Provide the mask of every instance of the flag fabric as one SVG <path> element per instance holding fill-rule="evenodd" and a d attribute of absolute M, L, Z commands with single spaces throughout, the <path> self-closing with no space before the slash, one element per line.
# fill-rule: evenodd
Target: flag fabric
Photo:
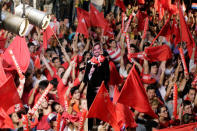
<path fill-rule="evenodd" d="M 146 13 L 139 11 L 138 11 L 136 15 L 136 16 L 138 20 L 138 26 L 137 30 L 139 31 L 143 31 L 144 30 L 145 22 L 147 15 Z"/>
<path fill-rule="evenodd" d="M 101 86 L 91 106 L 88 112 L 87 118 L 97 118 L 104 121 L 109 123 L 114 129 L 116 131 L 120 131 L 120 127 L 118 126 L 116 114 L 115 107 L 111 101 L 107 90 L 105 87 L 104 82 L 102 82 Z"/>
<path fill-rule="evenodd" d="M 37 55 L 35 60 L 34 63 L 35 67 L 38 69 L 42 68 L 41 67 L 40 63 L 40 59 L 38 55 Z"/>
<path fill-rule="evenodd" d="M 17 91 L 14 81 L 12 77 L 13 76 L 9 77 L 5 83 L 0 87 L 0 107 L 1 107 L 6 111 L 11 107 L 16 104 L 20 104 L 22 103 Z"/>
<path fill-rule="evenodd" d="M 78 7 L 77 10 L 77 18 L 79 22 L 80 15 L 81 17 L 82 15 L 85 20 L 87 27 L 90 27 L 91 26 L 90 21 L 89 12 L 87 12 L 87 11 L 82 9 Z"/>
<path fill-rule="evenodd" d="M 174 18 L 171 31 L 172 35 L 176 36 L 175 37 L 173 41 L 173 37 L 171 37 L 171 43 L 175 43 L 174 44 L 176 48 L 177 44 L 181 42 L 180 34 L 180 30 L 177 23 L 175 19 Z"/>
<path fill-rule="evenodd" d="M 146 92 L 144 88 L 139 75 L 135 68 L 135 66 L 134 64 L 125 82 L 121 91 L 119 98 L 117 102 L 131 107 L 138 111 L 142 113 L 144 113 L 151 116 L 152 117 L 157 118 L 157 116 L 153 111 L 149 103 L 148 98 L 146 94 Z"/>
<path fill-rule="evenodd" d="M 153 47 L 149 47 L 145 49 L 146 58 L 144 59 L 146 59 L 153 62 L 158 61 L 165 61 L 171 58 L 172 58 L 172 53 L 170 47 L 168 45 L 164 44 L 164 45 Z"/>
<path fill-rule="evenodd" d="M 13 129 L 14 129 L 14 126 L 12 121 L 10 117 L 9 116 L 1 106 L 0 108 L 0 129 L 6 128 Z"/>
<path fill-rule="evenodd" d="M 195 131 L 195 130 L 197 127 L 197 122 L 193 123 L 185 124 L 178 126 L 174 126 L 169 128 L 159 129 L 153 129 L 153 131 Z"/>
<path fill-rule="evenodd" d="M 145 4 L 145 0 L 138 0 L 138 4 Z"/>
<path fill-rule="evenodd" d="M 170 47 L 168 45 L 164 44 L 164 45 L 154 47 L 150 47 L 146 48 L 144 52 L 133 53 L 128 55 L 128 57 L 129 59 L 134 58 L 145 59 L 152 62 L 161 61 L 165 61 L 171 58 L 172 58 L 172 53 Z"/>
<path fill-rule="evenodd" d="M 165 36 L 169 42 L 171 34 L 170 20 L 170 16 L 160 31 L 157 35 L 153 40 L 151 44 L 153 44 L 158 37 L 161 36 Z"/>
<path fill-rule="evenodd" d="M 3 68 L 2 63 L 1 56 L 0 59 L 0 87 L 7 79 L 7 78 Z"/>
<path fill-rule="evenodd" d="M 116 1 L 115 5 L 122 9 L 123 12 L 126 12 L 126 8 L 123 0 L 116 0 Z"/>
<path fill-rule="evenodd" d="M 193 52 L 193 48 L 195 45 L 194 38 L 193 40 L 192 35 L 188 27 L 187 28 L 187 24 L 186 24 L 184 16 L 180 5 L 179 7 L 179 11 L 180 23 L 181 29 L 180 27 L 181 33 L 181 40 L 184 42 L 186 42 L 186 44 L 188 52 L 189 57 L 191 58 L 192 52 Z M 197 57 L 197 49 L 195 52 L 195 57 Z"/>
<path fill-rule="evenodd" d="M 7 38 L 5 38 L 2 36 L 0 36 L 0 49 L 4 49 L 5 47 L 4 48 Z"/>
<path fill-rule="evenodd" d="M 116 111 L 117 119 L 118 123 L 121 128 L 122 128 L 124 125 L 126 129 L 128 127 L 135 128 L 137 125 L 133 117 L 134 117 L 134 113 L 130 110 L 128 106 L 118 103 L 117 102 L 118 98 L 120 94 L 120 92 L 119 92 L 117 87 L 115 87 L 114 92 L 113 103 L 114 103 L 116 107 Z"/>
<path fill-rule="evenodd" d="M 90 22 L 92 26 L 100 27 L 104 29 L 106 25 L 106 21 L 102 12 L 101 14 L 91 3 L 90 6 Z"/>
<path fill-rule="evenodd" d="M 52 29 L 53 30 L 49 25 L 46 29 L 45 31 L 44 29 L 43 36 L 43 45 L 44 49 L 47 49 L 47 43 L 49 39 L 50 39 L 53 34 L 53 33 Z M 55 27 L 55 26 L 54 25 L 54 27 Z"/>
<path fill-rule="evenodd" d="M 3 55 L 4 62 L 5 61 L 12 67 L 10 68 L 16 69 L 16 68 L 13 61 L 11 56 L 9 52 L 9 50 L 12 50 L 17 62 L 18 62 L 18 64 L 22 72 L 25 73 L 29 65 L 30 61 L 30 54 L 25 38 L 23 37 L 16 36 L 12 42 L 9 46 L 5 51 Z"/>
<path fill-rule="evenodd" d="M 84 35 L 87 39 L 89 36 L 88 30 L 85 22 L 85 19 L 81 16 L 79 19 L 77 28 L 76 32 L 83 34 L 84 34 Z"/>
<path fill-rule="evenodd" d="M 109 62 L 110 68 L 110 79 L 108 84 L 111 85 L 117 85 L 123 82 L 123 80 L 120 75 L 118 71 L 117 70 L 116 66 L 115 65 L 112 61 Z"/>

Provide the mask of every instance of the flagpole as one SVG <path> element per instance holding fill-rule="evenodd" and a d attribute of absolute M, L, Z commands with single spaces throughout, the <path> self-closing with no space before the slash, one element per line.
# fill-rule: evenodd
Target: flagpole
<path fill-rule="evenodd" d="M 53 34 L 57 40 L 60 47 L 63 48 L 63 47 L 60 42 L 58 38 L 57 37 L 57 36 L 54 31 L 50 28 L 53 33 Z"/>
<path fill-rule="evenodd" d="M 181 44 L 180 44 L 182 47 L 182 34 L 180 22 L 180 12 L 179 13 L 179 22 L 178 20 L 179 24 L 180 34 L 181 40 Z M 179 0 L 178 5 L 178 7 L 179 11 L 180 11 L 179 7 L 180 9 L 180 0 Z M 181 10 L 182 12 L 182 9 Z"/>

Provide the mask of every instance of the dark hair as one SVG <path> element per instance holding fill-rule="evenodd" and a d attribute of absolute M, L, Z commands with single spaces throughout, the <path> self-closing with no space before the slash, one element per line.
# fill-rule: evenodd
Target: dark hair
<path fill-rule="evenodd" d="M 47 87 L 49 83 L 48 80 L 43 80 L 39 82 L 39 89 L 45 90 Z"/>
<path fill-rule="evenodd" d="M 32 46 L 36 46 L 31 42 L 28 43 L 28 48 L 30 48 Z"/>
<path fill-rule="evenodd" d="M 149 85 L 146 90 L 148 93 L 148 90 L 155 90 L 156 92 L 156 88 L 152 85 Z"/>
<path fill-rule="evenodd" d="M 58 57 L 54 57 L 53 59 L 52 57 L 52 62 L 54 63 L 56 59 L 60 59 Z"/>
<path fill-rule="evenodd" d="M 188 106 L 186 105 L 191 105 L 191 102 L 188 100 L 184 100 L 183 103 L 183 107 Z"/>
<path fill-rule="evenodd" d="M 52 49 L 48 48 L 47 47 L 46 52 L 52 51 Z"/>
<path fill-rule="evenodd" d="M 190 90 L 194 90 L 196 93 L 196 89 L 194 88 L 189 88 L 188 92 L 189 94 Z"/>
<path fill-rule="evenodd" d="M 53 85 L 53 88 L 57 88 L 58 83 L 57 78 L 55 78 L 49 82 Z"/>
<path fill-rule="evenodd" d="M 158 68 L 158 63 L 157 62 L 153 62 L 150 64 L 150 68 L 152 66 L 157 66 Z"/>
<path fill-rule="evenodd" d="M 57 102 L 54 102 L 51 104 L 52 112 L 56 112 L 55 107 L 57 105 L 61 105 Z"/>
<path fill-rule="evenodd" d="M 71 88 L 70 92 L 71 94 L 72 97 L 74 93 L 74 92 L 80 88 L 78 86 L 74 86 L 76 87 Z"/>
<path fill-rule="evenodd" d="M 135 49 L 135 52 L 139 52 L 139 50 L 137 46 L 133 44 L 130 44 L 130 48 L 131 47 Z"/>
<path fill-rule="evenodd" d="M 164 105 L 160 106 L 157 108 L 157 114 L 160 113 L 161 113 L 161 109 L 165 107 L 166 109 L 168 108 Z"/>

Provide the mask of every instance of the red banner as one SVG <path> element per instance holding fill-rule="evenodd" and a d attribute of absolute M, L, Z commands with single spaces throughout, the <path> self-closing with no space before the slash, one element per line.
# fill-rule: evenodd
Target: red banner
<path fill-rule="evenodd" d="M 160 129 L 153 129 L 153 131 L 193 131 L 197 130 L 197 121 L 196 123 L 184 124 L 185 125 L 175 126 L 170 128 Z"/>

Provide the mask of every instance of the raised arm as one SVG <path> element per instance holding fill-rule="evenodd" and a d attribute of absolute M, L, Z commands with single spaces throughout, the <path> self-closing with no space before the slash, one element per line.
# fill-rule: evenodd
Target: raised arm
<path fill-rule="evenodd" d="M 45 65 L 49 72 L 52 77 L 53 77 L 54 73 L 54 72 L 48 63 L 46 59 L 42 53 L 41 55 L 41 59 Z"/>
<path fill-rule="evenodd" d="M 23 93 L 24 89 L 25 79 L 25 77 L 22 79 L 19 78 L 20 84 L 18 88 L 17 89 L 18 93 L 20 98 L 22 98 Z"/>

